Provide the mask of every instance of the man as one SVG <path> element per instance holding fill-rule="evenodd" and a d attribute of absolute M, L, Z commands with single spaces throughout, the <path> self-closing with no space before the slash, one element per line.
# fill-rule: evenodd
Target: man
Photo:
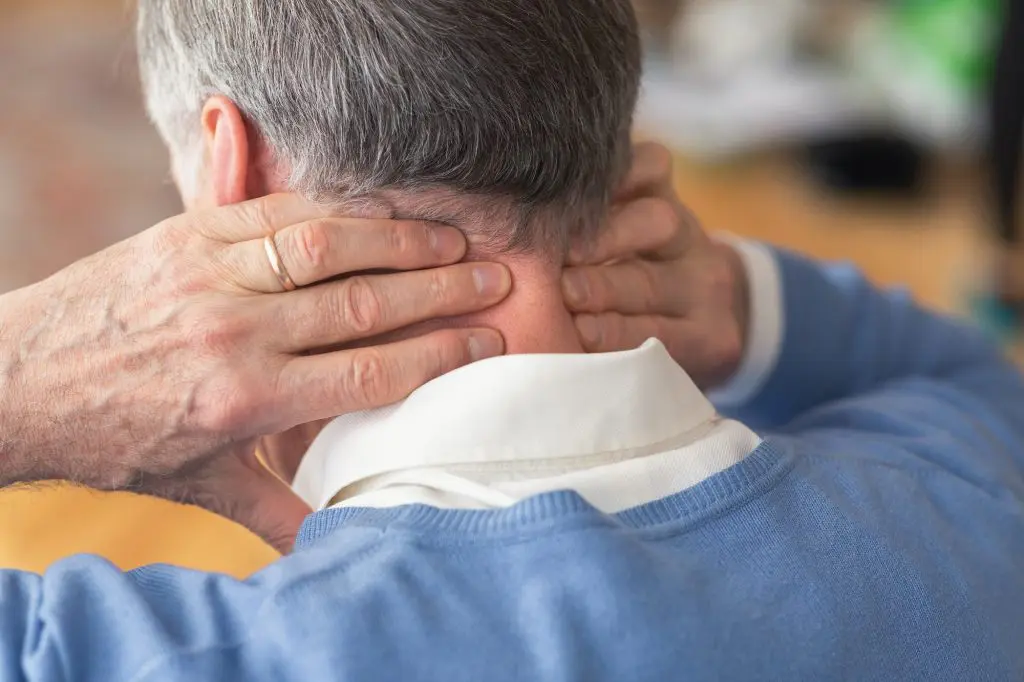
<path fill-rule="evenodd" d="M 322 511 L 306 520 L 296 552 L 247 582 L 159 567 L 123 574 L 94 559 L 71 560 L 41 579 L 13 574 L 3 579 L 3 669 L 11 679 L 584 679 L 1018 679 L 1024 671 L 1016 630 L 1024 609 L 1024 381 L 973 331 L 923 312 L 902 296 L 878 293 L 849 269 L 821 267 L 759 246 L 699 252 L 752 282 L 746 359 L 719 399 L 736 418 L 775 434 L 764 440 L 743 424 L 722 418 L 657 340 L 619 353 L 583 355 L 592 344 L 607 343 L 616 318 L 598 314 L 576 334 L 559 285 L 563 252 L 573 248 L 597 263 L 618 259 L 613 232 L 602 231 L 615 187 L 647 187 L 663 175 L 642 169 L 626 179 L 629 124 L 639 79 L 637 32 L 626 0 L 494 0 L 483 4 L 449 0 L 277 0 L 273 2 L 144 0 L 140 19 L 142 58 L 151 111 L 172 149 L 176 177 L 191 206 L 237 203 L 287 185 L 362 212 L 442 220 L 467 233 L 471 259 L 498 258 L 512 273 L 513 291 L 492 311 L 445 321 L 500 329 L 510 356 L 481 361 L 432 381 L 397 406 L 345 416 L 320 433 L 298 476 L 298 490 Z M 564 292 L 573 306 L 603 311 L 610 296 L 599 271 L 583 269 Z M 372 321 L 390 312 L 355 278 L 344 304 Z M 269 241 L 269 272 L 285 289 L 297 274 Z M 733 291 L 711 267 L 703 294 L 731 307 Z M 640 280 L 651 266 L 627 260 L 614 266 Z M 313 260 L 330 255 L 321 243 L 308 244 Z M 702 382 L 720 386 L 726 372 L 710 371 Z"/>

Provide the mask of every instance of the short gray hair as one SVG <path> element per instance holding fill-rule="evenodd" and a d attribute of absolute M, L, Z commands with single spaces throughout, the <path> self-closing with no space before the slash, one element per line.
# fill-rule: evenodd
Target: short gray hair
<path fill-rule="evenodd" d="M 149 113 L 170 147 L 178 170 L 193 162 L 201 149 L 199 115 L 206 98 L 220 93 L 233 101 L 289 176 L 288 187 L 327 202 L 370 196 L 381 190 L 447 190 L 506 206 L 513 211 L 513 226 L 497 237 L 509 247 L 533 247 L 541 239 L 561 242 L 594 232 L 629 161 L 629 137 L 640 77 L 640 49 L 635 17 L 629 0 L 139 0 L 138 35 L 141 70 Z M 537 219 L 552 212 L 558 220 Z"/>

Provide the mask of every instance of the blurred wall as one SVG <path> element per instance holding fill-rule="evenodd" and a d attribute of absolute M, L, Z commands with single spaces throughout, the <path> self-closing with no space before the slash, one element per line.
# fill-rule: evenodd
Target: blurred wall
<path fill-rule="evenodd" d="M 63 266 L 150 225 L 178 210 L 178 199 L 169 183 L 163 147 L 145 118 L 140 99 L 131 41 L 131 3 L 124 0 L 0 0 L 0 292 L 43 278 Z"/>

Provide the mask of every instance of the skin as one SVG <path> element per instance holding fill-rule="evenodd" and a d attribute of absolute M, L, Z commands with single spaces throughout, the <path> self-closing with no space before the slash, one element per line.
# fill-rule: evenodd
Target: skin
<path fill-rule="evenodd" d="M 206 154 L 204 195 L 189 198 L 193 209 L 75 264 L 38 284 L 0 296 L 0 486 L 47 479 L 71 480 L 100 490 L 127 489 L 196 504 L 243 524 L 286 552 L 308 510 L 284 484 L 321 421 L 336 415 L 391 404 L 429 380 L 465 364 L 506 352 L 525 352 L 535 349 L 602 352 L 631 349 L 653 333 L 664 341 L 680 364 L 707 387 L 732 373 L 741 357 L 746 324 L 745 281 L 735 253 L 711 242 L 673 194 L 669 153 L 657 146 L 641 146 L 601 242 L 573 253 L 569 268 L 541 262 L 482 263 L 458 229 L 420 221 L 334 216 L 294 195 L 276 194 L 248 150 L 249 134 L 230 102 L 216 98 L 203 114 Z M 271 233 L 299 291 L 283 293 L 263 251 L 263 238 Z M 394 332 L 439 319 L 447 322 L 420 327 L 421 335 Z M 263 437 L 270 469 L 261 464 L 258 445 Z M 554 324 L 528 324 L 544 315 Z M 382 270 L 403 272 L 385 275 L 364 274 Z"/>

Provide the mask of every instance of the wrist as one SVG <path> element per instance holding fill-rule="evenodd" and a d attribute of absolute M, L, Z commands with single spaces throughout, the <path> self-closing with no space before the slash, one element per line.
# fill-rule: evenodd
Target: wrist
<path fill-rule="evenodd" d="M 721 251 L 732 273 L 733 289 L 732 310 L 739 332 L 739 337 L 742 341 L 742 352 L 737 360 L 734 370 L 738 370 L 743 360 L 747 355 L 750 342 L 750 319 L 751 299 L 750 282 L 745 261 L 733 245 L 726 243 L 719 243 L 718 247 Z"/>
<path fill-rule="evenodd" d="M 783 343 L 784 318 L 781 275 L 775 254 L 770 248 L 760 243 L 719 235 L 716 240 L 728 250 L 727 256 L 735 274 L 735 313 L 742 337 L 744 347 L 739 367 L 729 380 L 709 395 L 720 408 L 734 408 L 745 404 L 756 397 L 776 367 Z"/>

